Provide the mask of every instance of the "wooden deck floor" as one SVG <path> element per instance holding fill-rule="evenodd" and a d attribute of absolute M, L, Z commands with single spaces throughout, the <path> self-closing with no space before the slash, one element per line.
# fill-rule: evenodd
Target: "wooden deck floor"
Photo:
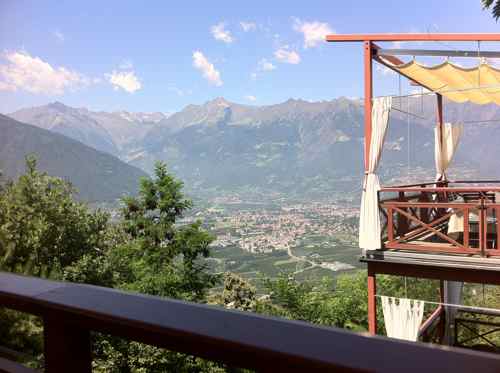
<path fill-rule="evenodd" d="M 379 262 L 399 264 L 406 264 L 439 267 L 443 267 L 469 269 L 476 269 L 500 272 L 500 257 L 482 257 L 478 255 L 448 254 L 449 253 L 435 254 L 414 252 L 407 250 L 370 250 L 360 257 L 360 262 Z"/>

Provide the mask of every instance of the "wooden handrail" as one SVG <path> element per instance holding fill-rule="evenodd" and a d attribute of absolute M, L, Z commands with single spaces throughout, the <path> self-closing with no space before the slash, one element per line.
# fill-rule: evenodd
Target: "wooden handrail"
<path fill-rule="evenodd" d="M 432 202 L 415 202 L 385 201 L 380 202 L 380 206 L 385 208 L 390 207 L 405 207 L 428 208 L 478 208 L 482 205 L 480 203 L 460 202 L 438 202 L 440 201 Z M 492 204 L 492 208 L 496 206 L 500 207 L 500 204 Z"/>
<path fill-rule="evenodd" d="M 379 206 L 382 211 L 386 210 L 396 214 L 396 218 L 387 219 L 387 238 L 382 241 L 385 249 L 403 249 L 433 252 L 450 252 L 464 254 L 479 254 L 484 257 L 491 256 L 500 256 L 500 249 L 498 245 L 500 241 L 500 201 L 494 196 L 492 192 L 500 192 L 500 186 L 483 186 L 453 187 L 448 185 L 437 187 L 409 186 L 383 187 L 378 195 L 379 199 Z M 444 216 L 449 216 L 460 211 L 463 217 L 463 239 L 459 241 L 440 231 L 447 226 L 442 226 L 437 229 L 433 226 L 438 222 L 442 222 Z M 473 241 L 479 243 L 479 247 L 471 246 L 469 216 L 470 211 L 479 216 L 477 238 L 475 232 Z M 488 211 L 494 211 L 496 219 L 496 231 L 494 239 L 489 228 Z M 448 246 L 438 246 L 429 238 L 440 238 L 442 244 L 447 242 Z M 479 183 L 476 181 L 457 181 L 448 184 Z M 434 220 L 429 221 L 428 209 L 432 209 Z M 381 198 L 384 192 L 393 193 L 387 198 Z M 419 235 L 425 235 L 425 240 L 417 239 Z M 483 183 L 492 183 L 492 180 L 482 180 Z M 395 228 L 397 234 L 394 236 L 390 234 Z M 457 195 L 464 197 L 460 200 L 453 197 Z M 410 227 L 410 221 L 419 227 Z M 430 198 L 433 194 L 436 198 Z M 389 213 L 384 213 L 387 217 Z M 413 242 L 408 241 L 413 238 Z M 393 196 L 397 193 L 397 197 Z"/>
<path fill-rule="evenodd" d="M 430 188 L 408 187 L 382 187 L 380 192 L 421 192 L 432 193 L 438 192 L 459 193 L 463 193 L 472 192 L 476 193 L 485 192 L 500 192 L 500 187 L 494 186 L 496 187 L 490 187 L 436 187 Z"/>
<path fill-rule="evenodd" d="M 336 371 L 367 372 L 379 371 L 390 372 L 453 371 L 457 373 L 477 369 L 483 373 L 500 371 L 500 359 L 499 355 L 392 340 L 383 337 L 352 333 L 345 330 L 317 326 L 303 322 L 292 321 L 164 298 L 135 294 L 94 286 L 50 281 L 0 272 L 0 306 L 40 315 L 44 320 L 46 372 L 90 372 L 89 331 L 102 332 L 172 350 L 218 361 L 237 366 L 272 372 Z M 387 350 L 391 356 L 387 359 Z"/>

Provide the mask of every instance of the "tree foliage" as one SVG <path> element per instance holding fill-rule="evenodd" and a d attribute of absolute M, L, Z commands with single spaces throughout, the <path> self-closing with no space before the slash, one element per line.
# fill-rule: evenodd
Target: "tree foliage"
<path fill-rule="evenodd" d="M 168 173 L 164 163 L 156 163 L 154 179 L 147 178 L 140 180 L 140 191 L 137 197 L 127 197 L 123 199 L 122 220 L 118 226 L 112 227 L 114 242 L 108 250 L 98 255 L 84 255 L 76 264 L 65 269 L 65 279 L 71 281 L 91 283 L 154 295 L 201 302 L 205 300 L 207 291 L 217 282 L 218 277 L 208 272 L 206 262 L 200 259 L 209 256 L 209 246 L 214 238 L 201 227 L 201 222 L 183 223 L 179 221 L 192 206 L 192 202 L 184 197 L 182 190 L 183 184 Z M 100 335 L 95 338 L 96 370 L 111 372 L 199 371 L 204 370 L 215 371 L 219 369 L 217 365 L 195 358 L 167 351 L 154 347 Z"/>
<path fill-rule="evenodd" d="M 482 4 L 484 9 L 491 9 L 492 14 L 494 18 L 498 21 L 498 20 L 500 17 L 500 0 L 481 0 Z"/>
<path fill-rule="evenodd" d="M 14 181 L 7 182 L 0 192 L 0 269 L 32 275 L 118 288 L 156 295 L 203 302 L 207 292 L 216 282 L 218 277 L 209 273 L 202 258 L 209 255 L 209 246 L 213 239 L 202 227 L 200 222 L 186 223 L 179 221 L 192 204 L 182 193 L 182 184 L 169 174 L 164 164 L 157 163 L 154 178 L 140 180 L 140 195 L 123 199 L 123 218 L 118 224 L 111 224 L 108 214 L 93 210 L 73 199 L 75 191 L 68 182 L 38 171 L 35 157 L 27 157 L 26 162 L 26 173 Z M 218 365 L 203 360 L 107 336 L 95 335 L 95 371 L 111 372 L 198 371 L 203 370 L 218 371 Z M 42 356 L 41 323 L 35 318 L 3 310 L 0 316 L 0 335 L 3 341 L 11 341 L 10 347 Z"/>
<path fill-rule="evenodd" d="M 92 212 L 84 204 L 74 201 L 73 196 L 75 192 L 70 183 L 58 178 L 52 177 L 35 169 L 37 164 L 35 157 L 29 156 L 26 160 L 26 173 L 15 182 L 8 182 L 0 193 L 0 269 L 40 276 L 57 278 L 63 268 L 72 264 L 86 253 L 106 249 L 105 234 L 108 223 L 108 215 L 99 211 Z"/>
<path fill-rule="evenodd" d="M 140 193 L 136 196 L 123 198 L 122 219 L 113 224 L 108 215 L 98 210 L 93 212 L 84 204 L 74 201 L 74 190 L 68 182 L 50 176 L 37 170 L 35 158 L 29 157 L 26 162 L 26 173 L 14 182 L 6 182 L 0 193 L 0 269 L 63 280 L 111 287 L 154 295 L 215 304 L 233 309 L 283 317 L 359 331 L 367 330 L 367 278 L 365 270 L 323 279 L 319 282 L 299 282 L 292 275 L 284 274 L 274 279 L 262 278 L 263 294 L 259 294 L 255 286 L 236 274 L 225 273 L 222 289 L 213 288 L 219 281 L 219 277 L 209 272 L 205 258 L 210 255 L 209 247 L 213 237 L 205 231 L 199 221 L 189 222 L 184 218 L 193 203 L 182 194 L 182 183 L 169 174 L 164 163 L 157 163 L 154 177 L 140 180 Z M 99 372 L 221 372 L 227 370 L 223 365 L 106 335 L 95 334 L 94 339 L 94 371 Z M 0 311 L 0 340 L 11 342 L 9 346 L 42 357 L 42 324 L 35 318 L 8 311 Z M 437 283 L 386 276 L 378 276 L 377 287 L 380 294 L 430 300 L 437 300 Z M 383 312 L 378 312 L 379 332 L 383 333 Z"/>

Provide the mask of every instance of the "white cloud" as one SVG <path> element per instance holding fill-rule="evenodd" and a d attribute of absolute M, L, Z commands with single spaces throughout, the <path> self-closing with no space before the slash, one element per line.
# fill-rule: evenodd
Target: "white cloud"
<path fill-rule="evenodd" d="M 133 68 L 133 63 L 130 59 L 126 59 L 122 61 L 118 67 L 123 70 L 129 70 Z"/>
<path fill-rule="evenodd" d="M 56 30 L 52 32 L 53 36 L 61 43 L 65 41 L 65 36 L 61 31 L 57 30 Z"/>
<path fill-rule="evenodd" d="M 133 71 L 118 71 L 114 70 L 109 74 L 105 74 L 105 76 L 112 85 L 115 90 L 121 89 L 129 93 L 134 93 L 142 88 L 142 84 Z"/>
<path fill-rule="evenodd" d="M 257 27 L 256 23 L 252 22 L 248 22 L 242 21 L 241 20 L 240 25 L 244 32 L 255 31 Z"/>
<path fill-rule="evenodd" d="M 75 89 L 79 87 L 88 85 L 93 82 L 83 75 L 73 70 L 63 67 L 53 67 L 47 62 L 38 57 L 33 57 L 28 53 L 24 51 L 9 52 L 5 51 L 3 57 L 8 63 L 0 65 L 0 90 L 14 91 L 21 90 L 36 94 L 59 95 L 63 94 L 68 89 Z"/>
<path fill-rule="evenodd" d="M 276 69 L 276 66 L 271 62 L 264 58 L 260 60 L 258 64 L 258 67 L 260 71 L 271 71 Z"/>
<path fill-rule="evenodd" d="M 234 41 L 234 37 L 232 35 L 230 31 L 225 29 L 225 24 L 221 22 L 211 27 L 211 32 L 214 38 L 225 43 L 231 43 Z"/>
<path fill-rule="evenodd" d="M 249 95 L 245 96 L 245 99 L 252 102 L 254 102 L 258 99 L 254 96 L 252 95 Z"/>
<path fill-rule="evenodd" d="M 258 63 L 256 70 L 250 74 L 252 80 L 256 80 L 260 74 L 261 75 L 264 72 L 268 72 L 276 69 L 277 67 L 270 61 L 265 58 L 262 58 Z"/>
<path fill-rule="evenodd" d="M 201 51 L 194 51 L 193 54 L 193 66 L 202 72 L 204 78 L 208 80 L 208 81 L 216 86 L 221 86 L 223 83 L 220 77 L 220 73 L 214 66 L 203 54 Z"/>
<path fill-rule="evenodd" d="M 303 34 L 304 38 L 304 48 L 310 48 L 318 46 L 320 44 L 325 42 L 325 35 L 336 33 L 335 32 L 327 23 L 317 21 L 309 22 L 303 22 L 299 19 L 295 19 L 294 30 Z"/>
<path fill-rule="evenodd" d="M 296 52 L 289 49 L 288 46 L 283 46 L 274 52 L 274 55 L 276 59 L 283 63 L 296 64 L 300 63 L 301 57 L 300 59 L 300 55 Z"/>

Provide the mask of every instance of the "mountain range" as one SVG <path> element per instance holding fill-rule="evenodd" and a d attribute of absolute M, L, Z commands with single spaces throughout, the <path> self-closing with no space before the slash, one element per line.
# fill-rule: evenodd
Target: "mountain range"
<path fill-rule="evenodd" d="M 113 112 L 99 112 L 91 111 L 85 108 L 73 108 L 57 102 L 42 106 L 22 109 L 11 114 L 9 116 L 21 122 L 26 123 L 61 134 L 81 142 L 98 150 L 118 156 L 124 153 L 131 142 L 139 140 L 157 123 L 167 118 L 168 114 L 158 112 L 152 113 L 133 113 L 125 111 Z"/>
<path fill-rule="evenodd" d="M 292 99 L 276 105 L 256 106 L 233 103 L 220 97 L 200 105 L 189 105 L 179 112 L 170 115 L 161 113 L 96 112 L 83 108 L 72 108 L 58 102 L 34 108 L 26 108 L 8 115 L 13 118 L 70 137 L 96 149 L 115 155 L 123 161 L 150 173 L 156 160 L 166 161 L 170 169 L 190 185 L 198 188 L 252 186 L 262 186 L 288 189 L 308 185 L 317 178 L 333 182 L 347 178 L 359 179 L 363 172 L 363 106 L 361 100 L 342 98 L 319 102 Z M 411 98 L 395 101 L 393 105 L 404 112 L 392 110 L 382 161 L 382 171 L 389 175 L 405 170 L 409 159 L 412 167 L 424 167 L 432 176 L 434 164 L 433 128 L 435 124 L 435 99 L 428 96 L 423 98 Z M 481 124 L 467 124 L 464 138 L 455 161 L 464 163 L 484 174 L 499 175 L 494 154 L 497 141 L 500 137 L 500 127 L 491 119 L 500 118 L 498 107 L 493 105 L 481 106 L 445 102 L 445 117 L 446 121 L 486 121 Z M 404 111 L 409 111 L 415 115 L 407 115 Z"/>

